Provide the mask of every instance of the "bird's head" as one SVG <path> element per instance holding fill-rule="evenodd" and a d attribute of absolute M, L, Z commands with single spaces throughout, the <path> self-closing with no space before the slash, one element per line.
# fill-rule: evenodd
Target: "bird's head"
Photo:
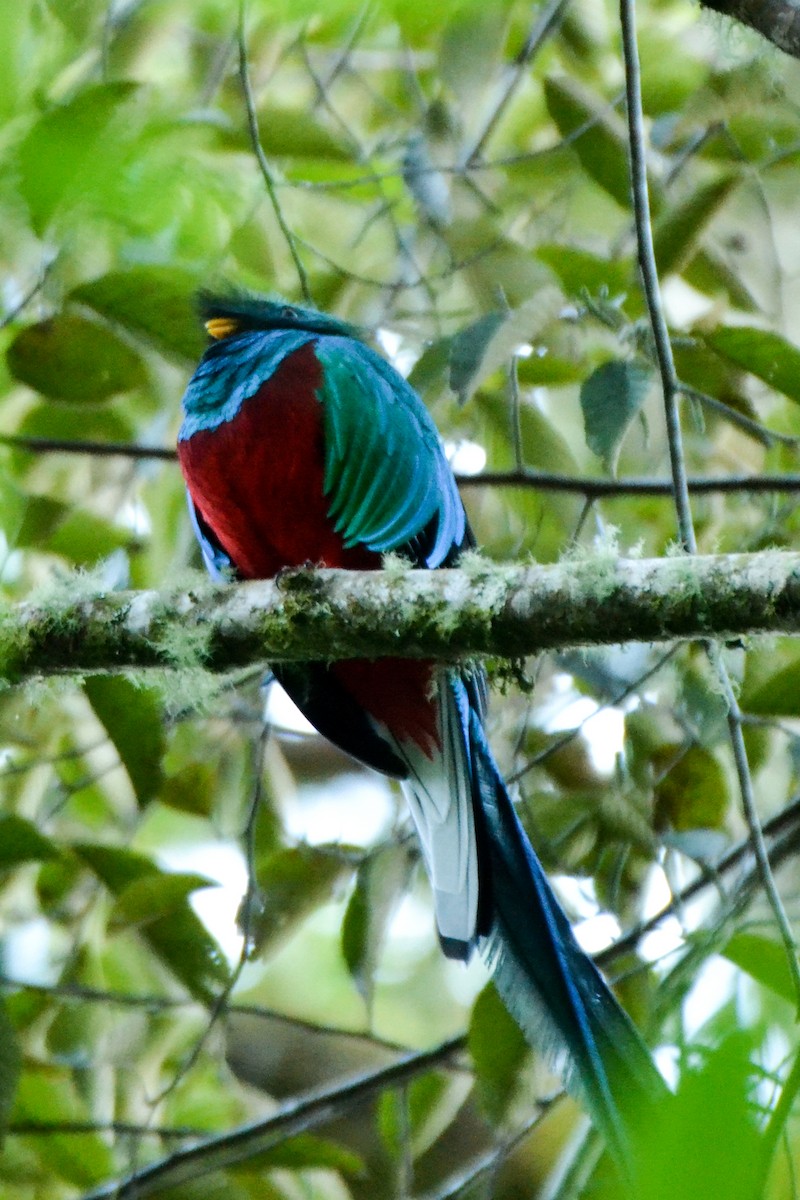
<path fill-rule="evenodd" d="M 222 296 L 205 292 L 198 296 L 198 307 L 206 328 L 211 338 L 218 341 L 257 331 L 298 330 L 342 336 L 361 337 L 360 331 L 354 326 L 313 309 L 296 306 L 278 297 L 267 297 L 257 293 L 236 291 Z"/>

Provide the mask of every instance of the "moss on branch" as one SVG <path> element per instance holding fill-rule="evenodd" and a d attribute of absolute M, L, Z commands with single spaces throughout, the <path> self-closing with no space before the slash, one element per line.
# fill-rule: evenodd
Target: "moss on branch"
<path fill-rule="evenodd" d="M 449 661 L 477 655 L 517 658 L 546 649 L 712 636 L 726 639 L 753 633 L 800 633 L 800 553 L 764 552 L 756 554 L 635 560 L 611 559 L 607 555 L 550 566 L 508 566 L 470 559 L 463 569 L 432 572 L 397 569 L 363 573 L 302 569 L 284 573 L 278 580 L 227 586 L 205 584 L 158 592 L 94 592 L 80 576 L 19 605 L 0 608 L 0 681 L 11 683 L 49 674 L 194 667 L 223 671 L 262 661 L 295 661 L 377 656 L 428 657 Z"/>
<path fill-rule="evenodd" d="M 703 6 L 733 19 L 753 29 L 780 49 L 793 57 L 800 58 L 800 3 L 796 0 L 701 0 Z"/>

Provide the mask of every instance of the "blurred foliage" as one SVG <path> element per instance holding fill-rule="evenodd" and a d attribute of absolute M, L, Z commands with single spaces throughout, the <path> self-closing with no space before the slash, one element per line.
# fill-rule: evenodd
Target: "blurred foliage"
<path fill-rule="evenodd" d="M 422 1049 L 470 1033 L 442 1063 L 239 1166 L 169 1192 L 182 1197 L 534 1196 L 544 1189 L 576 1131 L 577 1110 L 523 1043 L 477 963 L 465 971 L 439 955 L 426 887 L 399 795 L 309 735 L 275 728 L 265 741 L 259 677 L 218 680 L 90 678 L 0 694 L 0 965 L 5 1005 L 0 1009 L 0 1189 L 5 1200 L 77 1198 L 192 1139 L 269 1115 L 282 1100 L 388 1062 L 397 1045 Z M 489 469 L 669 478 L 669 463 L 631 217 L 618 13 L 604 0 L 566 6 L 529 63 L 523 51 L 538 14 L 520 0 L 458 3 L 250 0 L 246 46 L 263 147 L 316 304 L 368 327 L 423 394 L 453 451 L 481 447 Z M 252 148 L 238 64 L 235 4 L 221 0 L 14 0 L 0 14 L 0 255 L 3 261 L 0 340 L 0 588 L 8 603 L 78 567 L 92 567 L 99 587 L 157 587 L 199 567 L 177 467 L 171 461 L 48 451 L 54 439 L 172 446 L 183 386 L 204 342 L 192 308 L 195 289 L 230 280 L 299 299 L 299 283 Z M 796 1196 L 800 1132 L 790 1116 L 796 1081 L 793 982 L 749 856 L 720 859 L 744 834 L 723 706 L 701 650 L 625 649 L 529 663 L 534 692 L 494 697 L 490 730 L 505 772 L 517 781 L 523 819 L 589 945 L 644 918 L 696 881 L 664 927 L 607 965 L 678 1089 L 670 1125 L 653 1138 L 643 1196 Z M 655 242 L 680 376 L 697 394 L 683 427 L 692 475 L 798 470 L 800 261 L 796 209 L 800 185 L 800 65 L 680 0 L 637 5 Z M 638 494 L 587 504 L 579 493 L 471 486 L 464 493 L 479 541 L 491 557 L 553 559 L 599 538 L 625 552 L 665 554 L 677 536 L 670 498 Z M 747 720 L 748 749 L 768 847 L 791 862 L 798 822 L 800 657 L 788 638 L 727 650 Z M 790 494 L 742 492 L 694 498 L 699 544 L 705 552 L 796 545 L 798 507 Z M 587 1141 L 548 1196 L 619 1195 L 619 1181 Z M 253 955 L 240 970 L 236 913 L 246 889 L 245 853 L 255 868 L 242 913 Z M 787 869 L 777 879 L 796 928 L 796 886 Z M 18 437 L 45 439 L 37 450 L 13 444 Z"/>

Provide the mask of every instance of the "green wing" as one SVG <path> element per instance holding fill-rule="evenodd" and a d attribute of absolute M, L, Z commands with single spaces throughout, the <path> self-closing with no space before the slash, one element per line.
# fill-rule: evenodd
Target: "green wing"
<path fill-rule="evenodd" d="M 436 535 L 424 558 L 425 566 L 438 567 L 453 547 L 462 544 L 467 529 L 464 510 L 434 424 L 420 398 L 391 365 L 360 342 L 348 337 L 322 336 L 315 343 L 315 353 L 323 369 L 323 382 L 317 393 L 324 409 L 325 455 L 324 489 L 330 500 L 329 513 L 348 547 L 360 543 L 377 552 L 401 549 L 435 522 Z"/>

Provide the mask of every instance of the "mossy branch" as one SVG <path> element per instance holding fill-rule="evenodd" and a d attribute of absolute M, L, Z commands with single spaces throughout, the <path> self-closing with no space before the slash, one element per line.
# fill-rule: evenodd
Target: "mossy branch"
<path fill-rule="evenodd" d="M 204 584 L 159 592 L 94 593 L 84 576 L 62 582 L 39 597 L 0 610 L 0 682 L 13 683 L 50 674 L 199 667 L 220 672 L 252 663 L 381 656 L 422 657 L 451 661 L 474 655 L 518 657 L 548 649 L 638 641 L 659 642 L 704 636 L 730 638 L 753 633 L 800 633 L 800 553 L 762 552 L 757 554 L 626 560 L 607 554 L 551 566 L 502 566 L 471 558 L 460 570 L 414 571 L 393 564 L 387 571 L 358 573 L 305 568 L 285 573 L 278 580 L 226 586 Z"/>
<path fill-rule="evenodd" d="M 800 3 L 796 0 L 700 0 L 704 6 L 733 19 L 755 30 L 787 54 L 800 59 Z"/>

